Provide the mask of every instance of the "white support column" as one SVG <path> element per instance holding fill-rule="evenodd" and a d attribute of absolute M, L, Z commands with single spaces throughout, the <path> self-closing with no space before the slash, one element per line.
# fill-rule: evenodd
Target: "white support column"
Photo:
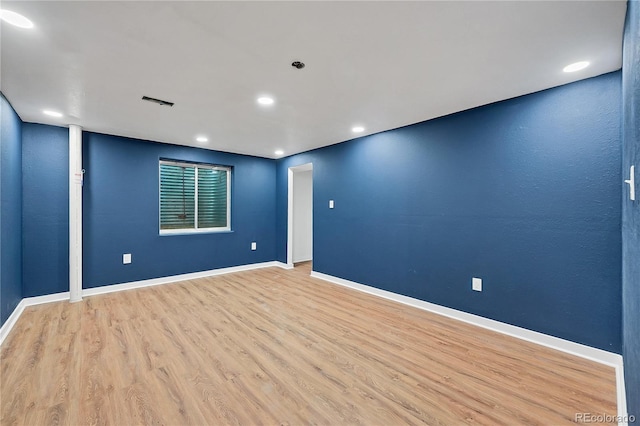
<path fill-rule="evenodd" d="M 70 125 L 69 128 L 69 276 L 70 302 L 77 302 L 82 300 L 82 188 L 83 180 L 82 157 L 82 127 L 75 125 Z"/>
<path fill-rule="evenodd" d="M 291 166 L 288 170 L 288 210 L 287 219 L 288 217 L 287 226 L 287 266 L 293 268 L 293 219 L 294 205 L 293 207 L 294 199 L 293 191 L 294 187 L 294 171 Z"/>

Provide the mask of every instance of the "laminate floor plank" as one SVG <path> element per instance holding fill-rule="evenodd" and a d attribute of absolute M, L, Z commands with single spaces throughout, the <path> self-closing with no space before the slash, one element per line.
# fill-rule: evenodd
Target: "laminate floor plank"
<path fill-rule="evenodd" d="M 0 425 L 126 425 L 133 424 L 192 425 L 267 425 L 328 424 L 380 425 L 413 424 L 446 425 L 573 424 L 577 412 L 616 415 L 615 369 L 442 316 L 308 277 L 311 264 L 303 264 L 290 271 L 271 268 L 186 281 L 173 284 L 88 297 L 78 303 L 60 302 L 26 308 L 0 350 Z"/>

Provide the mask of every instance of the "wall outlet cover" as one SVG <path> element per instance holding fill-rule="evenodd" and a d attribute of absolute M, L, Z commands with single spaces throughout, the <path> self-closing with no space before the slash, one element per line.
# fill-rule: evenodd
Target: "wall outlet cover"
<path fill-rule="evenodd" d="M 123 254 L 123 264 L 128 264 L 132 263 L 132 255 L 129 253 L 125 253 L 127 254 Z"/>
<path fill-rule="evenodd" d="M 480 278 L 474 278 L 476 277 L 472 278 L 472 289 L 475 291 L 482 291 L 482 279 Z"/>
<path fill-rule="evenodd" d="M 256 242 L 252 242 L 251 245 L 251 250 L 255 251 L 257 248 L 257 244 Z"/>

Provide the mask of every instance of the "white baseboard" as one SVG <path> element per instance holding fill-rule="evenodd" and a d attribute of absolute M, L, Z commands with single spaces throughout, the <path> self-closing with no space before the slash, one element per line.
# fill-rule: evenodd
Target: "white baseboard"
<path fill-rule="evenodd" d="M 70 298 L 70 292 L 63 292 L 57 293 L 47 295 L 39 296 L 24 298 L 22 302 L 25 302 L 25 306 L 31 306 L 48 303 L 60 301 L 69 300 Z"/>
<path fill-rule="evenodd" d="M 0 346 L 2 344 L 24 310 L 25 306 L 25 301 L 23 298 L 18 304 L 12 313 L 5 322 L 0 329 Z"/>
<path fill-rule="evenodd" d="M 369 286 L 315 271 L 311 271 L 311 277 L 321 279 L 336 284 L 400 303 L 444 316 L 520 339 L 587 359 L 615 368 L 617 388 L 618 416 L 623 419 L 627 415 L 626 398 L 624 383 L 623 357 L 621 355 L 544 334 L 461 311 Z M 621 426 L 627 424 L 620 422 Z"/>
<path fill-rule="evenodd" d="M 284 263 L 279 261 L 275 261 L 275 266 L 286 270 L 291 269 L 293 269 L 293 265 L 291 264 Z"/>
<path fill-rule="evenodd" d="M 272 267 L 279 267 L 283 269 L 290 269 L 288 265 L 284 263 L 276 261 L 258 263 L 191 273 L 125 283 L 104 286 L 86 289 L 82 289 L 82 296 L 90 296 L 132 289 L 159 285 L 205 277 L 263 268 Z M 26 307 L 41 304 L 67 300 L 70 300 L 70 292 L 57 293 L 41 296 L 23 298 L 19 303 L 7 320 L 0 328 L 0 347 L 14 326 Z"/>
<path fill-rule="evenodd" d="M 16 307 L 10 316 L 0 329 L 0 347 L 23 312 L 26 307 L 31 306 L 65 300 L 69 300 L 69 292 L 64 292 L 41 296 L 23 298 Z"/>
<path fill-rule="evenodd" d="M 275 261 L 236 266 L 183 274 L 131 282 L 83 289 L 82 294 L 83 297 L 133 289 L 161 285 L 176 282 L 232 273 L 270 267 L 280 267 L 286 269 L 286 265 Z"/>

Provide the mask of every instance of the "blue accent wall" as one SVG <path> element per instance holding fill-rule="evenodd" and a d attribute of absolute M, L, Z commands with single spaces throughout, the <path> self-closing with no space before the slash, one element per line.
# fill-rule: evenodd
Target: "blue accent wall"
<path fill-rule="evenodd" d="M 85 133 L 83 159 L 86 172 L 83 193 L 84 220 L 83 227 L 84 247 L 83 284 L 86 288 L 275 260 L 275 187 L 276 165 L 274 160 L 91 133 Z M 232 166 L 231 232 L 183 235 L 159 235 L 159 163 L 160 158 Z M 121 258 L 124 253 L 132 253 L 132 263 L 124 266 Z M 257 242 L 257 251 L 251 251 L 250 247 L 252 241 Z"/>
<path fill-rule="evenodd" d="M 21 158 L 22 153 L 21 140 L 21 121 L 4 95 L 0 93 L 0 325 L 4 324 L 22 298 L 22 263 L 21 259 L 22 253 L 21 241 L 22 227 Z"/>
<path fill-rule="evenodd" d="M 313 270 L 617 353 L 621 353 L 621 188 L 620 184 L 621 140 L 621 72 L 602 76 L 289 157 L 278 161 L 278 260 L 286 262 L 287 208 L 287 167 L 313 162 L 314 196 Z M 471 277 L 483 278 L 484 292 L 471 291 Z M 328 209 L 328 200 L 335 200 L 335 209 Z"/>
<path fill-rule="evenodd" d="M 69 132 L 67 128 L 31 123 L 23 123 L 23 152 L 22 175 L 23 197 L 23 268 L 22 272 L 23 286 L 23 297 L 29 297 L 69 291 L 69 209 L 68 172 L 69 157 L 68 150 Z"/>
<path fill-rule="evenodd" d="M 628 179 L 630 166 L 635 164 L 636 194 L 636 201 L 629 201 L 628 185 L 625 184 L 622 204 L 623 290 L 623 355 L 625 367 L 625 381 L 629 414 L 635 415 L 636 419 L 640 418 L 640 2 L 633 0 L 628 3 L 624 37 L 622 94 L 623 100 L 623 151 L 622 166 L 624 179 Z"/>

